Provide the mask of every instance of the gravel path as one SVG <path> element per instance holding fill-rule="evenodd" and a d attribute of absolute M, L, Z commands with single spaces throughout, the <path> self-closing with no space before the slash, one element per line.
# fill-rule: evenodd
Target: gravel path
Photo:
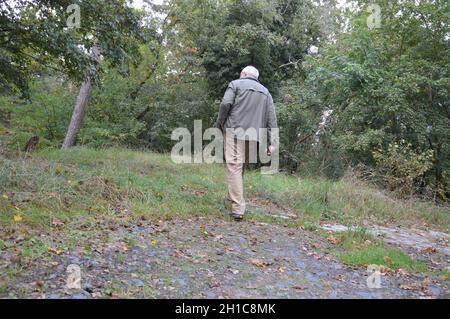
<path fill-rule="evenodd" d="M 160 222 L 156 224 L 144 223 L 111 231 L 108 242 L 100 243 L 89 256 L 81 251 L 67 251 L 60 255 L 54 254 L 49 262 L 24 267 L 7 288 L 0 292 L 0 297 L 54 298 L 348 298 L 450 298 L 448 283 L 419 274 L 400 274 L 382 275 L 380 289 L 368 289 L 366 281 L 370 274 L 364 269 L 345 266 L 325 251 L 329 243 L 315 233 L 271 224 L 248 222 L 237 223 L 221 219 L 205 218 L 193 218 Z M 67 268 L 70 264 L 79 265 L 81 272 L 81 289 L 66 290 Z M 3 260 L 13 260 L 13 255 L 0 251 Z"/>

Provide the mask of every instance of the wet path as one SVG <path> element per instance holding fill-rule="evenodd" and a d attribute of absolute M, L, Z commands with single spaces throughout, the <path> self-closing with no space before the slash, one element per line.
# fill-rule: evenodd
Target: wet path
<path fill-rule="evenodd" d="M 162 221 L 158 224 L 149 224 L 118 229 L 112 233 L 107 243 L 99 243 L 91 254 L 70 251 L 54 257 L 51 262 L 39 265 L 17 277 L 13 290 L 7 289 L 1 296 L 56 298 L 204 298 L 413 298 L 428 297 L 449 298 L 447 287 L 441 283 L 428 279 L 426 288 L 419 290 L 404 290 L 400 286 L 425 281 L 424 276 L 417 274 L 381 276 L 381 289 L 368 289 L 366 281 L 369 273 L 364 269 L 345 266 L 325 251 L 327 241 L 308 231 L 267 224 L 246 222 L 237 223 L 209 218 L 194 218 L 186 220 Z M 80 265 L 82 290 L 69 290 L 65 288 L 67 277 L 66 268 L 70 264 Z M 36 284 L 42 288 L 36 290 Z"/>

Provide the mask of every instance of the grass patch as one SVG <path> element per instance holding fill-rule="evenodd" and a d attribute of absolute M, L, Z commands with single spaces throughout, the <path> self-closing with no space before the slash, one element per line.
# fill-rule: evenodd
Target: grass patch
<path fill-rule="evenodd" d="M 23 219 L 19 223 L 34 229 L 50 230 L 52 218 L 56 217 L 64 222 L 66 227 L 84 225 L 91 230 L 102 218 L 123 221 L 125 215 L 130 223 L 134 218 L 159 219 L 197 215 L 222 216 L 223 198 L 226 193 L 226 179 L 224 165 L 188 164 L 180 165 L 172 163 L 168 155 L 114 148 L 104 149 L 94 149 L 76 147 L 69 150 L 45 149 L 33 154 L 31 158 L 23 159 L 0 158 L 0 225 L 15 226 L 14 216 L 20 213 Z M 410 202 L 395 200 L 363 183 L 348 178 L 337 181 L 302 178 L 281 174 L 270 176 L 262 175 L 257 171 L 248 171 L 245 176 L 245 188 L 246 196 L 264 197 L 281 206 L 290 206 L 299 212 L 301 221 L 292 221 L 256 215 L 249 217 L 254 220 L 299 226 L 315 229 L 319 222 L 330 221 L 353 225 L 365 220 L 381 223 L 391 222 L 406 225 L 416 222 L 425 222 L 440 230 L 449 231 L 450 209 L 423 202 Z"/>
<path fill-rule="evenodd" d="M 397 248 L 388 247 L 383 245 L 369 245 L 360 249 L 339 253 L 337 254 L 340 260 L 348 265 L 365 266 L 373 264 L 376 265 L 384 265 L 395 270 L 402 268 L 412 272 L 427 272 L 428 270 L 426 264 L 420 261 L 414 260 Z"/>
<path fill-rule="evenodd" d="M 335 234 L 328 238 L 336 244 L 337 252 L 335 248 L 331 253 L 337 256 L 339 260 L 348 265 L 356 266 L 381 265 L 387 266 L 391 269 L 396 270 L 400 268 L 413 272 L 430 272 L 427 266 L 424 262 L 415 260 L 410 257 L 399 249 L 394 247 L 390 247 L 381 240 L 374 238 L 363 226 L 355 229 Z M 325 232 L 323 236 L 328 236 Z"/>

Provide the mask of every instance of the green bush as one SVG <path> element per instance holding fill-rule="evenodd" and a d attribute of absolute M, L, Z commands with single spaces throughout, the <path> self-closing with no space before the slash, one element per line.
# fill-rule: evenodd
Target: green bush
<path fill-rule="evenodd" d="M 377 163 L 376 170 L 384 182 L 391 190 L 395 190 L 399 195 L 412 195 L 424 182 L 425 174 L 433 167 L 433 150 L 428 150 L 423 152 L 413 150 L 411 143 L 391 143 L 386 151 L 380 150 L 374 151 L 373 155 Z"/>

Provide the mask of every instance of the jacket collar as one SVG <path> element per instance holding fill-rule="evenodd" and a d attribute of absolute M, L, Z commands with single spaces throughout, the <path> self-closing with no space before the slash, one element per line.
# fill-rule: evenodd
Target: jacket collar
<path fill-rule="evenodd" d="M 245 77 L 243 78 L 239 78 L 242 80 L 246 79 L 255 81 L 259 83 L 260 83 L 258 79 L 251 77 Z"/>

